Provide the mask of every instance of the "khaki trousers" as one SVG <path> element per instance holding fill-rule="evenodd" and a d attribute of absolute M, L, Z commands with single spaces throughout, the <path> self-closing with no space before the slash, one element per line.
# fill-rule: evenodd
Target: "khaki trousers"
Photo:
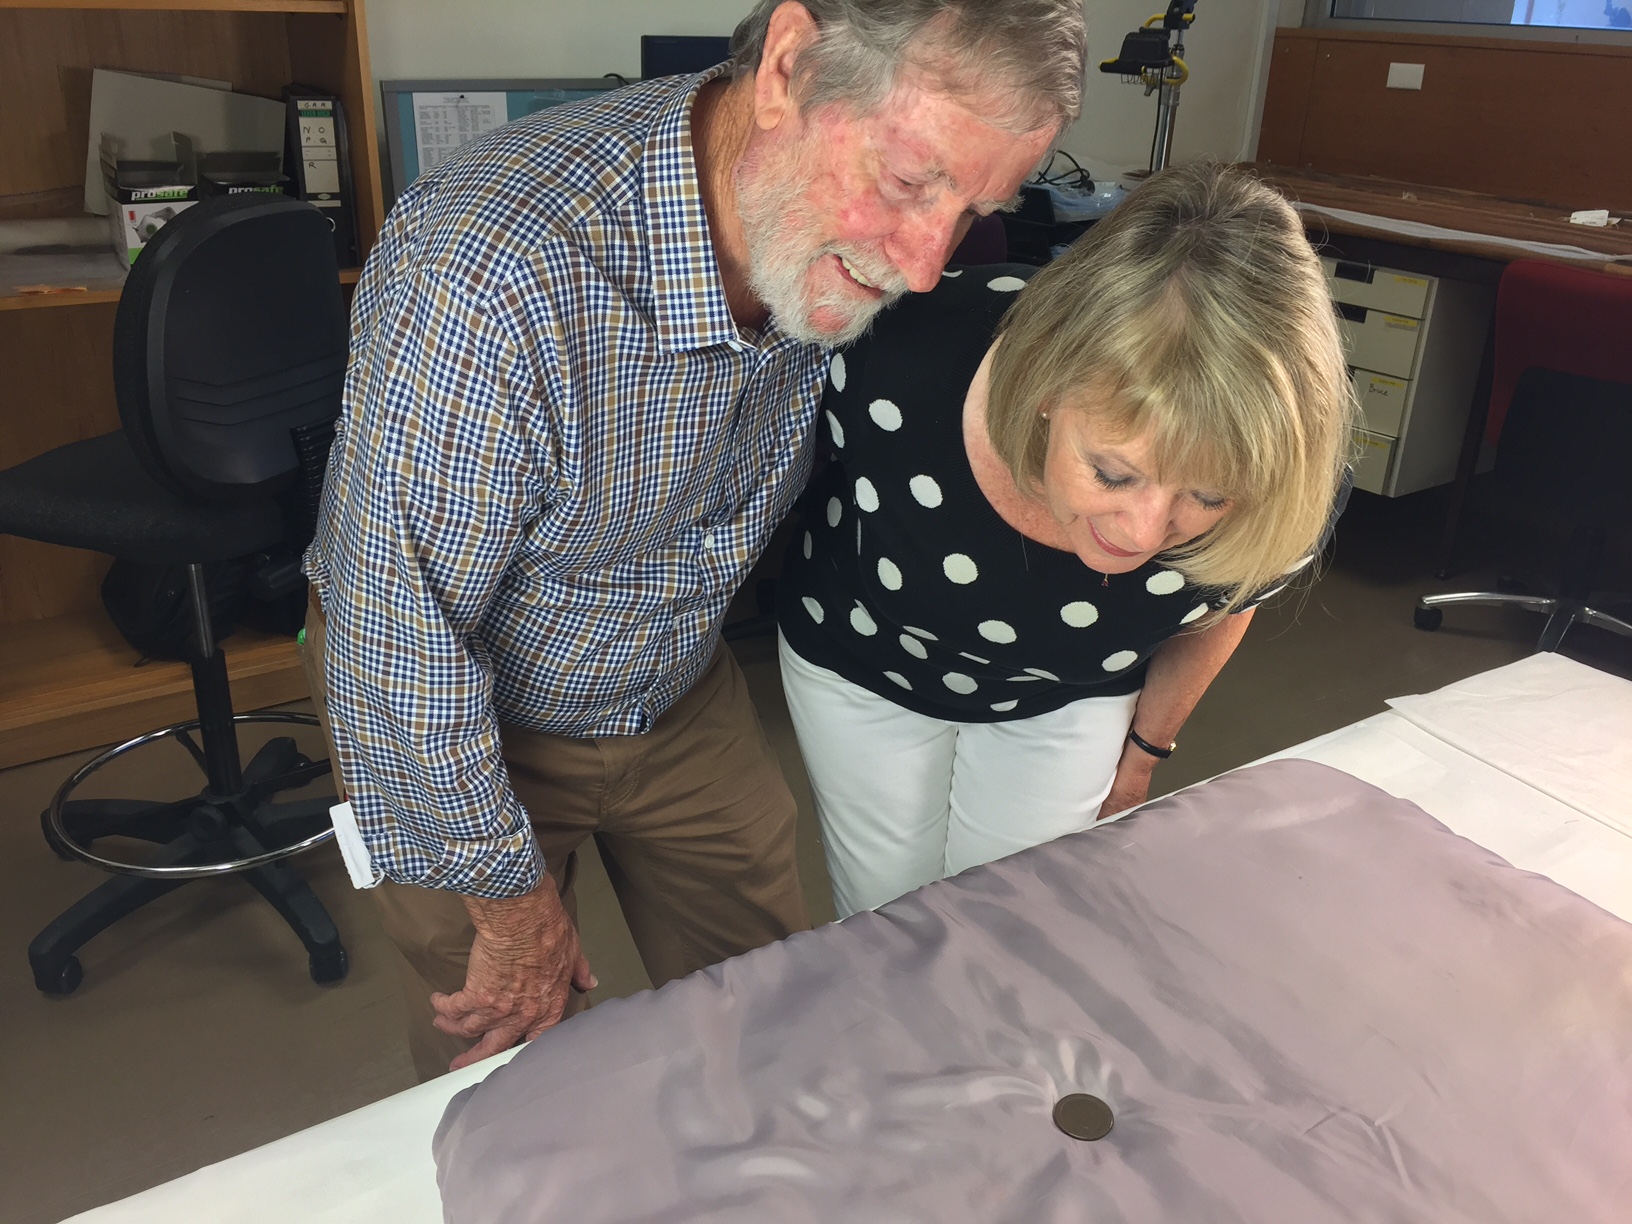
<path fill-rule="evenodd" d="M 528 813 L 543 856 L 570 915 L 577 920 L 573 881 L 578 847 L 594 836 L 645 969 L 655 986 L 809 927 L 795 860 L 796 806 L 751 702 L 744 676 L 730 651 L 722 647 L 700 681 L 644 735 L 577 739 L 501 725 L 501 739 L 512 788 Z M 474 931 L 458 894 L 386 881 L 374 890 L 386 931 L 401 954 L 399 968 L 410 1016 L 409 1043 L 421 1080 L 445 1073 L 450 1060 L 472 1044 L 433 1028 L 429 995 L 461 990 Z M 307 615 L 304 660 L 315 703 L 327 734 L 322 615 L 314 599 Z"/>

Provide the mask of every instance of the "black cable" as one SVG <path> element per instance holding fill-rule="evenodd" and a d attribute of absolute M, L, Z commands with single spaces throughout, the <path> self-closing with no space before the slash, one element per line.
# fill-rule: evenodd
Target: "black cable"
<path fill-rule="evenodd" d="M 1094 187 L 1092 178 L 1070 153 L 1062 148 L 1056 148 L 1048 161 L 1029 182 L 1038 185 L 1069 187 L 1081 193 L 1091 193 Z M 1053 167 L 1056 159 L 1063 156 L 1070 163 L 1071 169 L 1055 173 Z"/>

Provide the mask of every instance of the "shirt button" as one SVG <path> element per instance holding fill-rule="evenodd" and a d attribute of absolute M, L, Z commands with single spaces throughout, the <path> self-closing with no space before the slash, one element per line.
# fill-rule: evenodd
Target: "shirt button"
<path fill-rule="evenodd" d="M 716 541 L 714 533 L 708 532 L 702 538 L 702 544 L 705 549 L 712 550 Z"/>

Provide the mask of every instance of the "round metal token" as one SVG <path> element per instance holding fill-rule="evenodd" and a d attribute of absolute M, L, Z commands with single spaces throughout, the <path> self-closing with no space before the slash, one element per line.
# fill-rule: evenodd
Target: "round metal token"
<path fill-rule="evenodd" d="M 1061 1097 L 1054 1107 L 1052 1116 L 1057 1127 L 1068 1136 L 1083 1141 L 1096 1141 L 1109 1134 L 1114 1124 L 1112 1112 L 1105 1102 L 1092 1095 L 1077 1093 Z"/>

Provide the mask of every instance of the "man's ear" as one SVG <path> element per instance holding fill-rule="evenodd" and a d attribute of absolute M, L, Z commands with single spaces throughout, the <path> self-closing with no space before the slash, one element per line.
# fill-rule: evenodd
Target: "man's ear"
<path fill-rule="evenodd" d="M 778 127 L 797 107 L 792 91 L 795 63 L 801 52 L 817 41 L 819 27 L 809 11 L 796 0 L 786 0 L 773 11 L 769 21 L 759 64 L 755 74 L 754 117 L 756 126 L 767 131 Z"/>

